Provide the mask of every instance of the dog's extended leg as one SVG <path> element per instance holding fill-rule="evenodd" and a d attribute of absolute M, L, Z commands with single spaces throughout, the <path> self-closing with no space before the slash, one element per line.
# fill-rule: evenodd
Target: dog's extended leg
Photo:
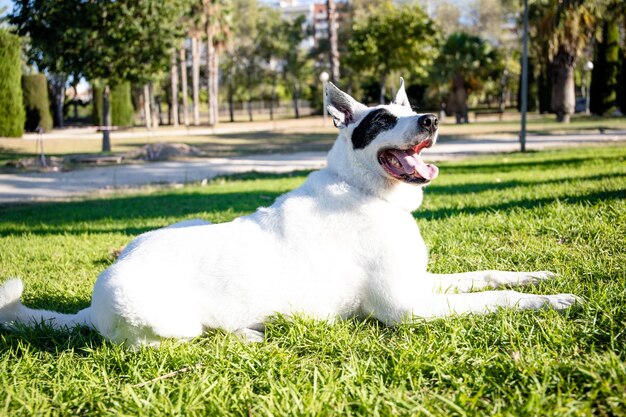
<path fill-rule="evenodd" d="M 381 300 L 376 304 L 365 305 L 364 313 L 372 315 L 384 323 L 391 325 L 399 323 L 411 317 L 430 319 L 465 313 L 486 314 L 496 311 L 500 308 L 511 308 L 520 310 L 527 309 L 536 309 L 551 308 L 557 310 L 565 309 L 577 303 L 583 303 L 580 298 L 572 294 L 539 295 L 523 293 L 511 290 L 497 290 L 471 293 L 451 294 L 421 294 L 412 296 L 410 291 L 394 292 L 391 299 Z"/>
<path fill-rule="evenodd" d="M 450 274 L 428 274 L 428 278 L 432 283 L 432 290 L 436 292 L 447 293 L 453 293 L 455 292 L 464 293 L 489 287 L 513 286 L 535 284 L 541 281 L 555 277 L 554 273 L 547 271 L 523 272 L 513 272 L 488 270 Z"/>
<path fill-rule="evenodd" d="M 503 291 L 490 291 L 462 294 L 441 294 L 432 296 L 427 300 L 419 300 L 413 305 L 409 314 L 419 317 L 430 318 L 442 317 L 454 314 L 473 313 L 484 314 L 496 311 L 500 308 L 531 309 L 551 308 L 557 310 L 565 309 L 576 303 L 583 303 L 580 298 L 572 294 L 539 295 L 522 293 L 510 290 Z"/>

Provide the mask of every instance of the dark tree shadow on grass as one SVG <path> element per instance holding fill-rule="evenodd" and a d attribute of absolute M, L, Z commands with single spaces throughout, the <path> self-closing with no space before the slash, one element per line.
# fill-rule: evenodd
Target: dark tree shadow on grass
<path fill-rule="evenodd" d="M 587 203 L 593 204 L 600 201 L 625 199 L 626 195 L 626 190 L 612 190 L 610 191 L 602 191 L 576 196 L 538 198 L 511 201 L 502 203 L 485 206 L 456 208 L 443 208 L 431 210 L 419 210 L 414 213 L 414 217 L 430 220 L 436 220 L 443 219 L 463 214 L 479 214 L 487 212 L 508 211 L 518 208 L 530 209 L 545 206 L 554 203 L 558 201 L 564 203 L 570 204 Z"/>
<path fill-rule="evenodd" d="M 160 218 L 176 220 L 201 213 L 231 211 L 235 213 L 249 213 L 261 206 L 269 206 L 282 192 L 264 190 L 244 192 L 211 192 L 161 189 L 157 193 L 138 195 L 115 195 L 108 198 L 99 198 L 65 202 L 14 204 L 0 205 L 0 236 L 5 236 L 29 233 L 39 235 L 61 234 L 104 233 L 115 232 L 136 235 L 155 228 L 154 227 L 132 226 L 132 220 L 143 221 Z M 295 177 L 303 180 L 308 171 L 298 171 L 287 174 L 249 173 L 229 177 L 224 180 L 252 181 L 260 179 L 274 179 Z M 111 227 L 110 223 L 120 223 L 119 228 Z M 110 220 L 104 228 L 100 222 Z M 162 227 L 173 222 L 167 220 Z"/>
<path fill-rule="evenodd" d="M 15 330 L 0 329 L 0 353 L 9 352 L 18 357 L 22 355 L 22 351 L 26 350 L 26 352 L 33 350 L 56 354 L 72 350 L 75 355 L 83 357 L 91 356 L 91 350 L 96 349 L 101 346 L 108 343 L 105 339 L 100 336 L 98 332 L 84 327 L 80 327 L 64 330 L 54 330 L 44 323 L 38 323 L 34 327 L 18 326 Z"/>
<path fill-rule="evenodd" d="M 237 192 L 205 192 L 201 190 L 192 192 L 176 190 L 161 190 L 157 193 L 140 195 L 123 195 L 79 201 L 52 203 L 38 203 L 0 206 L 0 236 L 28 234 L 40 235 L 97 233 L 122 233 L 132 236 L 196 215 L 206 218 L 207 213 L 229 211 L 233 217 L 252 212 L 261 206 L 269 206 L 282 192 L 265 190 Z M 458 208 L 420 209 L 415 213 L 415 218 L 440 219 L 462 214 L 476 214 L 495 211 L 510 210 L 518 207 L 533 208 L 559 201 L 571 204 L 625 198 L 626 189 L 611 191 L 600 191 L 586 194 L 524 199 L 483 206 Z M 455 195 L 493 190 L 506 190 L 518 187 L 528 187 L 566 182 L 587 182 L 613 178 L 622 179 L 626 174 L 611 173 L 571 178 L 550 178 L 536 181 L 517 180 L 501 182 L 490 182 L 440 186 L 435 184 L 427 188 L 426 195 Z M 265 174 L 253 173 L 237 175 L 234 179 L 242 181 L 291 177 L 295 176 L 304 178 L 307 172 L 298 172 L 290 174 Z M 145 226 L 145 221 L 163 218 L 163 224 L 158 226 Z M 103 266 L 108 259 L 102 259 Z"/>
<path fill-rule="evenodd" d="M 554 178 L 528 181 L 522 180 L 503 181 L 499 182 L 494 181 L 475 183 L 467 183 L 456 185 L 440 186 L 435 183 L 427 187 L 425 191 L 426 195 L 454 195 L 474 193 L 479 193 L 485 191 L 495 190 L 502 191 L 513 188 L 520 187 L 530 187 L 554 184 L 559 184 L 584 181 L 585 182 L 602 180 L 607 179 L 622 178 L 626 178 L 626 172 L 624 173 L 618 173 L 602 174 L 582 177 Z"/>

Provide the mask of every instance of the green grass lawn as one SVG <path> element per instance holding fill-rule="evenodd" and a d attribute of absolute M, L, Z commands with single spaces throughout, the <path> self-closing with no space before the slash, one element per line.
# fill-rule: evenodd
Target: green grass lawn
<path fill-rule="evenodd" d="M 487 316 L 460 316 L 387 328 L 372 320 L 329 323 L 277 317 L 268 327 L 266 343 L 247 345 L 220 331 L 212 331 L 190 343 L 167 342 L 160 348 L 132 352 L 102 340 L 96 333 L 83 329 L 65 333 L 41 327 L 14 333 L 0 330 L 0 415 L 242 415 L 246 416 L 291 415 L 489 415 L 534 416 L 626 415 L 626 145 L 487 157 L 440 165 L 441 175 L 426 191 L 424 206 L 414 215 L 430 248 L 430 270 L 441 272 L 483 269 L 526 270 L 553 270 L 559 278 L 525 290 L 538 293 L 572 292 L 586 299 L 586 304 L 564 312 L 503 310 Z M 74 312 L 88 305 L 91 289 L 98 273 L 113 261 L 113 253 L 139 233 L 193 216 L 220 223 L 250 212 L 303 182 L 305 175 L 248 175 L 176 189 L 162 189 L 67 202 L 0 207 L 0 281 L 17 275 L 26 282 L 24 301 L 32 307 Z M 162 375 L 167 378 L 140 385 Z"/>

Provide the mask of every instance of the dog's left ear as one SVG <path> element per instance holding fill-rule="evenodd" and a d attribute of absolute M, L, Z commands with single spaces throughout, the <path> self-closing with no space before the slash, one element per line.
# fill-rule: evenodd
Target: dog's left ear
<path fill-rule="evenodd" d="M 400 81 L 400 86 L 398 90 L 395 98 L 393 102 L 393 104 L 401 105 L 402 106 L 408 107 L 410 108 L 411 106 L 409 102 L 408 97 L 405 91 L 403 78 L 401 76 Z"/>
<path fill-rule="evenodd" d="M 334 125 L 339 128 L 343 128 L 356 121 L 362 113 L 367 110 L 367 107 L 357 101 L 349 95 L 343 92 L 332 83 L 328 82 L 327 84 L 326 93 L 328 100 L 327 110 L 333 118 Z"/>

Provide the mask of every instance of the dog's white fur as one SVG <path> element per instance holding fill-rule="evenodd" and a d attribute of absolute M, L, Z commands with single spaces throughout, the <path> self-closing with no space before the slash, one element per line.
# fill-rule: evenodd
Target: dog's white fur
<path fill-rule="evenodd" d="M 101 273 L 95 284 L 90 307 L 72 315 L 30 309 L 21 304 L 22 284 L 20 280 L 8 280 L 0 289 L 0 323 L 32 323 L 44 321 L 57 328 L 85 325 L 94 328 L 105 338 L 131 346 L 156 345 L 164 338 L 192 339 L 208 328 L 221 328 L 253 341 L 263 339 L 263 323 L 274 314 L 301 314 L 313 318 L 330 320 L 355 316 L 372 316 L 388 325 L 413 317 L 434 318 L 457 313 L 487 313 L 501 307 L 522 309 L 565 308 L 576 302 L 578 298 L 570 294 L 534 295 L 510 291 L 468 292 L 484 288 L 533 283 L 554 276 L 548 272 L 516 272 L 484 271 L 447 275 L 427 273 L 427 250 L 411 212 L 422 203 L 422 186 L 403 182 L 390 177 L 378 163 L 378 151 L 385 148 L 414 146 L 419 140 L 417 120 L 420 116 L 411 110 L 402 85 L 393 104 L 382 106 L 399 118 L 394 128 L 381 133 L 364 149 L 354 149 L 350 140 L 353 130 L 372 108 L 365 107 L 330 84 L 328 92 L 331 113 L 340 129 L 337 140 L 329 154 L 327 168 L 311 174 L 302 186 L 278 198 L 274 204 L 228 223 L 212 225 L 201 221 L 189 221 L 140 235 L 127 246 L 113 265 Z M 429 138 L 436 141 L 436 132 Z"/>

